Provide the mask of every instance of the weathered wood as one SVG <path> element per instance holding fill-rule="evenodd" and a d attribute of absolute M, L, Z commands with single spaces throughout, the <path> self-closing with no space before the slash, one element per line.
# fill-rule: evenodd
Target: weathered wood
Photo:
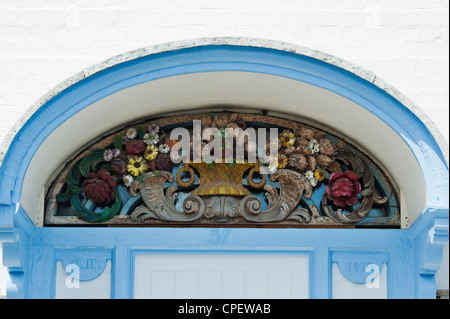
<path fill-rule="evenodd" d="M 400 214 L 397 196 L 388 176 L 346 142 L 316 128 L 287 119 L 259 114 L 223 112 L 212 116 L 208 113 L 187 114 L 153 119 L 127 128 L 103 138 L 85 149 L 71 159 L 50 187 L 47 197 L 45 217 L 45 225 L 90 225 L 125 226 L 130 225 L 153 226 L 225 226 L 254 227 L 259 224 L 274 227 L 326 227 L 349 226 L 364 222 L 374 207 L 385 210 L 387 215 L 380 218 L 373 218 L 367 225 L 398 227 L 400 223 Z M 259 163 L 213 163 L 187 163 L 172 175 L 172 165 L 162 162 L 162 169 L 157 167 L 160 154 L 151 157 L 145 153 L 136 156 L 146 156 L 149 171 L 135 179 L 129 190 L 131 196 L 141 196 L 126 206 L 134 209 L 124 215 L 110 216 L 106 214 L 100 215 L 110 219 L 98 223 L 85 221 L 75 216 L 60 216 L 57 197 L 65 186 L 73 170 L 77 173 L 78 163 L 92 152 L 117 145 L 121 148 L 122 139 L 130 128 L 135 129 L 138 135 L 137 139 L 144 139 L 146 127 L 153 123 L 155 127 L 173 127 L 180 125 L 188 127 L 193 120 L 200 120 L 203 128 L 245 128 L 249 125 L 281 128 L 280 138 L 275 142 L 280 157 L 271 160 L 279 169 L 270 175 L 270 182 L 262 171 Z M 332 186 L 327 184 L 331 174 L 350 171 L 358 177 L 353 180 L 341 180 Z M 101 167 L 110 170 L 109 163 L 96 160 L 92 166 L 83 165 L 83 175 L 75 181 L 81 183 L 90 171 Z M 318 185 L 326 186 L 326 193 L 323 186 L 320 203 L 315 203 L 312 199 Z M 122 151 L 118 162 L 128 160 L 128 146 Z M 77 196 L 79 204 L 84 202 L 83 194 L 78 191 L 70 196 Z M 68 194 L 78 189 L 82 191 L 81 185 L 67 188 Z M 384 194 L 378 193 L 376 183 L 382 185 Z M 189 175 L 189 180 L 183 180 L 180 175 L 185 172 Z M 162 137 L 169 137 L 163 130 L 159 135 L 162 145 Z M 265 190 L 264 196 L 257 195 L 258 189 Z M 246 153 L 250 150 L 245 139 Z M 117 183 L 122 183 L 121 178 L 116 176 Z M 340 193 L 338 188 L 346 183 Z M 186 192 L 181 198 L 178 192 Z M 266 164 L 264 173 L 268 173 Z M 99 214 L 92 211 L 91 215 Z M 257 172 L 259 176 L 255 182 Z"/>

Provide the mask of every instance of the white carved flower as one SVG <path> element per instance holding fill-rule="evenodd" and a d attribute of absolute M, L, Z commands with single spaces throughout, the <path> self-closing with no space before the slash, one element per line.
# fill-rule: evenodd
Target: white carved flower
<path fill-rule="evenodd" d="M 132 176 L 131 175 L 127 175 L 123 177 L 123 181 L 126 186 L 129 187 L 133 181 L 134 180 Z"/>
<path fill-rule="evenodd" d="M 309 179 L 310 184 L 314 187 L 316 186 L 318 182 L 317 179 L 313 178 L 311 179 Z"/>
<path fill-rule="evenodd" d="M 159 135 L 157 133 L 153 133 L 153 132 L 151 133 L 146 133 L 143 137 L 144 142 L 148 145 L 154 145 L 158 144 L 159 140 Z"/>
<path fill-rule="evenodd" d="M 305 177 L 309 180 L 310 184 L 314 187 L 318 184 L 318 180 L 316 179 L 313 171 L 309 170 L 306 172 L 305 173 Z"/>
<path fill-rule="evenodd" d="M 314 138 L 313 138 L 309 141 L 308 146 L 309 150 L 310 149 L 312 156 L 315 153 L 319 152 L 319 149 L 320 145 L 318 141 Z"/>
<path fill-rule="evenodd" d="M 274 173 L 277 171 L 278 167 L 277 163 L 274 161 L 272 161 L 269 165 L 268 167 L 269 173 L 273 174 Z"/>
<path fill-rule="evenodd" d="M 159 151 L 162 153 L 169 153 L 171 149 L 170 149 L 169 145 L 165 144 L 163 144 L 159 146 Z"/>
<path fill-rule="evenodd" d="M 137 130 L 133 128 L 129 128 L 126 132 L 126 136 L 130 139 L 134 139 L 137 135 Z"/>
<path fill-rule="evenodd" d="M 314 174 L 311 170 L 307 170 L 309 171 L 305 172 L 305 177 L 309 180 L 314 179 Z"/>

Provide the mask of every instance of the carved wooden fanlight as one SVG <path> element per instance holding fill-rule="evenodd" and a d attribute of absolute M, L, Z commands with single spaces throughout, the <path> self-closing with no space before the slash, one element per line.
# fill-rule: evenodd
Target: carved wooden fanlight
<path fill-rule="evenodd" d="M 92 224 L 121 225 L 233 225 L 245 227 L 257 225 L 279 225 L 289 227 L 320 226 L 355 226 L 400 227 L 400 218 L 398 197 L 385 172 L 358 149 L 333 135 L 305 124 L 272 116 L 238 113 L 203 113 L 152 119 L 142 123 L 130 126 L 99 141 L 77 155 L 59 175 L 47 194 L 46 225 L 63 224 L 69 225 Z M 201 120 L 202 129 L 210 126 L 219 129 L 240 127 L 243 131 L 249 128 L 277 128 L 279 133 L 276 139 L 278 155 L 266 163 L 252 162 L 244 158 L 236 158 L 228 162 L 188 162 L 174 163 L 169 154 L 176 142 L 170 139 L 170 130 L 176 127 L 190 128 L 194 120 Z M 267 141 L 258 141 L 258 145 L 268 145 Z"/>

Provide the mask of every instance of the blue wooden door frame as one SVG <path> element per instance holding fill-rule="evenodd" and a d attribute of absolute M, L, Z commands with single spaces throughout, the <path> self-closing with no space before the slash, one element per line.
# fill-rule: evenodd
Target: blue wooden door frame
<path fill-rule="evenodd" d="M 112 263 L 112 298 L 132 298 L 133 263 L 132 256 L 139 251 L 211 252 L 218 253 L 240 252 L 253 253 L 307 253 L 310 261 L 310 297 L 315 298 L 331 298 L 331 265 L 346 260 L 374 260 L 388 265 L 388 298 L 435 298 L 435 275 L 440 266 L 442 255 L 442 245 L 448 241 L 448 167 L 438 143 L 422 121 L 400 102 L 372 83 L 346 70 L 311 57 L 280 50 L 249 46 L 229 45 L 206 45 L 151 54 L 107 68 L 75 83 L 49 100 L 33 114 L 14 137 L 0 167 L 0 241 L 3 241 L 4 263 L 8 268 L 10 279 L 7 298 L 53 298 L 55 294 L 55 261 L 65 256 L 64 251 L 81 252 L 91 251 L 93 256 L 110 259 Z M 262 229 L 152 228 L 91 228 L 35 227 L 19 203 L 25 175 L 33 156 L 42 143 L 58 126 L 78 112 L 95 102 L 123 89 L 150 81 L 178 75 L 220 71 L 237 71 L 270 74 L 308 83 L 336 93 L 360 105 L 389 125 L 409 146 L 423 172 L 428 198 L 428 206 L 408 230 L 390 229 Z M 359 282 L 358 274 L 344 274 L 350 281 Z M 226 240 L 219 237 L 228 232 Z M 442 176 L 439 181 L 434 176 Z"/>

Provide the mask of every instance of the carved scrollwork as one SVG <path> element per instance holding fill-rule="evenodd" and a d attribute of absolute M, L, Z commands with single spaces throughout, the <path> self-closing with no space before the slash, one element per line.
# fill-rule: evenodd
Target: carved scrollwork
<path fill-rule="evenodd" d="M 268 201 L 268 206 L 266 210 L 261 211 L 262 205 L 261 201 L 258 197 L 251 195 L 245 197 L 240 204 L 240 213 L 247 221 L 256 222 L 275 222 L 287 219 L 295 219 L 301 222 L 309 222 L 311 218 L 306 209 L 296 209 L 303 195 L 307 198 L 311 198 L 313 191 L 311 184 L 306 177 L 294 171 L 285 169 L 280 169 L 269 177 L 273 181 L 278 181 L 280 185 L 280 194 L 278 195 L 277 189 L 271 185 L 267 185 L 264 187 Z"/>
<path fill-rule="evenodd" d="M 205 218 L 216 218 L 219 220 L 226 221 L 230 218 L 234 218 L 239 216 L 239 205 L 240 199 L 230 196 L 212 196 L 204 199 L 206 205 L 206 209 Z"/>
<path fill-rule="evenodd" d="M 249 171 L 247 179 L 250 186 L 254 188 L 260 188 L 264 186 L 266 182 L 266 176 L 265 174 L 261 174 L 261 181 L 258 183 L 255 182 L 253 178 L 254 174 L 259 172 L 260 169 L 258 164 Z"/>
<path fill-rule="evenodd" d="M 136 222 L 140 217 L 142 222 L 149 218 L 157 218 L 167 221 L 190 222 L 194 221 L 202 217 L 205 211 L 205 203 L 197 196 L 190 196 L 185 199 L 183 203 L 183 213 L 175 208 L 175 200 L 177 196 L 176 190 L 176 186 L 169 187 L 164 195 L 164 184 L 167 182 L 173 182 L 174 176 L 169 172 L 160 171 L 157 175 L 153 172 L 144 174 L 142 179 L 142 183 L 134 180 L 130 187 L 130 194 L 135 197 L 138 191 L 139 191 L 146 207 L 137 207 L 131 214 L 131 219 Z"/>
<path fill-rule="evenodd" d="M 332 204 L 329 200 L 327 191 L 323 194 L 321 202 L 321 210 L 325 215 L 338 222 L 346 224 L 351 224 L 359 222 L 366 218 L 375 204 L 379 205 L 387 203 L 387 197 L 378 195 L 375 190 L 375 182 L 373 174 L 365 161 L 364 161 L 358 156 L 342 148 L 336 158 L 352 168 L 359 180 L 362 180 L 361 198 L 359 201 L 359 206 L 351 212 L 345 213 L 343 209 L 339 208 L 333 211 Z"/>
<path fill-rule="evenodd" d="M 143 222 L 151 217 L 167 221 L 185 222 L 194 221 L 202 217 L 211 218 L 233 218 L 241 215 L 246 221 L 260 223 L 281 221 L 287 219 L 296 220 L 303 223 L 307 223 L 312 219 L 305 208 L 296 209 L 303 195 L 310 199 L 313 191 L 311 184 L 304 176 L 296 172 L 284 169 L 272 174 L 270 180 L 280 182 L 280 195 L 274 186 L 268 185 L 264 187 L 269 204 L 266 210 L 262 211 L 262 204 L 260 199 L 253 195 L 248 195 L 241 200 L 231 196 L 211 196 L 203 198 L 199 196 L 189 196 L 183 202 L 183 211 L 178 211 L 175 207 L 176 194 L 177 186 L 169 187 L 164 195 L 163 187 L 166 182 L 171 182 L 174 178 L 170 172 L 160 172 L 160 174 L 148 173 L 143 176 L 142 183 L 134 181 L 129 189 L 133 197 L 139 191 L 145 205 L 136 208 L 131 214 L 131 220 Z"/>

